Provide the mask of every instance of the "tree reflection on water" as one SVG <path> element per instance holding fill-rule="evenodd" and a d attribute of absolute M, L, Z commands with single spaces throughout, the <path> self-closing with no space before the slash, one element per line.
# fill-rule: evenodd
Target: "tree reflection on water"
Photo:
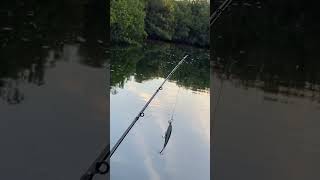
<path fill-rule="evenodd" d="M 50 68 L 54 68 L 58 60 L 65 55 L 65 53 L 71 49 L 64 49 L 70 45 L 79 46 L 78 52 L 81 57 L 81 63 L 92 67 L 101 68 L 105 67 L 108 60 L 105 52 L 107 48 L 107 38 L 105 34 L 105 26 L 104 17 L 100 15 L 105 11 L 100 8 L 96 8 L 96 1 L 86 2 L 88 1 L 65 1 L 60 0 L 56 1 L 43 2 L 31 1 L 1 1 L 0 5 L 0 98 L 11 104 L 18 104 L 24 100 L 24 95 L 21 89 L 22 84 L 27 83 L 39 86 L 45 85 L 45 78 L 46 70 Z"/>

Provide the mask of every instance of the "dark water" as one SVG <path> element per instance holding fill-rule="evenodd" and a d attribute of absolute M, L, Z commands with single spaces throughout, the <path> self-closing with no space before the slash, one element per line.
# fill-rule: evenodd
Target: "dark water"
<path fill-rule="evenodd" d="M 178 69 L 170 80 L 164 86 L 162 91 L 160 91 L 145 112 L 145 116 L 138 121 L 111 159 L 111 179 L 120 180 L 124 179 L 155 180 L 165 179 L 169 180 L 182 179 L 190 180 L 197 179 L 209 180 L 210 176 L 210 119 L 209 115 L 210 109 L 209 78 L 209 54 L 208 50 L 162 43 L 150 42 L 140 48 L 114 48 L 111 52 L 111 95 L 110 99 L 111 107 L 111 144 L 112 146 L 129 125 L 137 114 L 152 95 L 165 78 L 185 54 L 191 55 L 182 66 Z M 172 131 L 171 137 L 162 155 L 159 154 L 164 142 L 163 138 L 172 114 L 173 114 Z"/>
<path fill-rule="evenodd" d="M 65 1 L 40 2 L 34 1 L 1 1 L 0 13 L 0 140 L 1 144 L 0 153 L 0 179 L 8 179 L 61 180 L 78 179 L 107 143 L 108 135 L 106 128 L 108 128 L 107 119 L 108 110 L 107 105 L 106 83 L 109 78 L 106 75 L 108 64 L 106 53 L 105 35 L 97 20 L 99 16 L 92 12 L 100 12 L 85 2 Z"/>
<path fill-rule="evenodd" d="M 320 113 L 320 83 L 319 38 L 319 29 L 317 9 L 312 2 L 306 3 L 302 1 L 247 1 L 243 3 L 239 1 L 234 2 L 230 10 L 221 18 L 213 31 L 212 72 L 213 101 L 211 105 L 213 110 L 212 119 L 214 123 L 214 148 L 212 170 L 213 176 L 218 180 L 244 179 L 248 180 L 263 179 L 283 180 L 306 179 L 319 179 L 320 145 L 319 121 Z"/>

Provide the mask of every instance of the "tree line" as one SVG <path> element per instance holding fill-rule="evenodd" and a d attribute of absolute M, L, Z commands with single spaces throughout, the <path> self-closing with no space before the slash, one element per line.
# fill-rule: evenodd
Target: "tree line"
<path fill-rule="evenodd" d="M 147 39 L 160 40 L 170 42 L 187 44 L 204 47 L 209 47 L 209 2 L 205 0 L 128 0 L 111 0 L 110 24 L 111 26 L 111 41 L 118 44 L 141 44 Z"/>

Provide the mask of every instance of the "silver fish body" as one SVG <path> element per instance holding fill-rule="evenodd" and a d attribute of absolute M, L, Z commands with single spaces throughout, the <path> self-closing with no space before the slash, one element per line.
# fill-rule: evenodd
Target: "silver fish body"
<path fill-rule="evenodd" d="M 160 155 L 162 153 L 166 146 L 170 138 L 172 130 L 172 124 L 171 123 L 173 122 L 169 121 L 169 125 L 166 132 L 165 137 L 165 142 L 163 147 L 161 151 L 160 150 Z"/>

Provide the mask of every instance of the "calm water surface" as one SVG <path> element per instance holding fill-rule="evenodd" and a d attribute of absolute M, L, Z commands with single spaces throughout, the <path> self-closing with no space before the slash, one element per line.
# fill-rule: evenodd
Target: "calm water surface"
<path fill-rule="evenodd" d="M 0 179 L 17 180 L 21 179 L 46 180 L 64 180 L 79 179 L 82 174 L 88 167 L 104 147 L 108 138 L 107 128 L 107 98 L 105 82 L 109 79 L 106 75 L 107 60 L 105 50 L 105 44 L 97 41 L 103 39 L 105 35 L 97 36 L 98 32 L 91 32 L 90 25 L 90 8 L 85 8 L 84 4 L 67 1 L 58 1 L 35 4 L 31 2 L 19 1 L 1 1 L 0 12 L 0 126 Z"/>
<path fill-rule="evenodd" d="M 111 70 L 112 83 L 111 92 L 111 146 L 115 143 L 147 101 L 162 82 L 164 78 L 173 68 L 183 56 L 185 53 L 189 53 L 190 57 L 176 72 L 170 81 L 165 84 L 163 88 L 155 98 L 145 112 L 145 116 L 138 121 L 111 159 L 111 179 L 120 180 L 124 179 L 157 180 L 163 179 L 170 180 L 183 179 L 190 180 L 199 179 L 208 180 L 210 177 L 209 168 L 210 160 L 210 105 L 209 82 L 209 58 L 208 51 L 189 47 L 177 46 L 166 44 L 152 42 L 141 48 L 116 48 L 112 51 L 111 59 L 112 63 Z M 163 155 L 159 154 L 164 142 L 163 137 L 168 126 L 168 120 L 170 120 L 175 102 L 176 104 L 174 115 L 173 127 L 171 137 Z"/>
<path fill-rule="evenodd" d="M 214 48 L 212 56 L 212 76 L 213 100 L 211 105 L 216 112 L 211 116 L 214 123 L 214 147 L 212 172 L 215 180 L 232 180 L 236 179 L 255 180 L 293 180 L 308 179 L 312 180 L 319 179 L 320 151 L 320 120 L 320 87 L 319 34 L 319 24 L 315 23 L 319 17 L 318 10 L 312 3 L 308 5 L 301 1 L 256 1 L 234 2 L 231 8 L 219 21 L 214 30 L 213 44 Z"/>

